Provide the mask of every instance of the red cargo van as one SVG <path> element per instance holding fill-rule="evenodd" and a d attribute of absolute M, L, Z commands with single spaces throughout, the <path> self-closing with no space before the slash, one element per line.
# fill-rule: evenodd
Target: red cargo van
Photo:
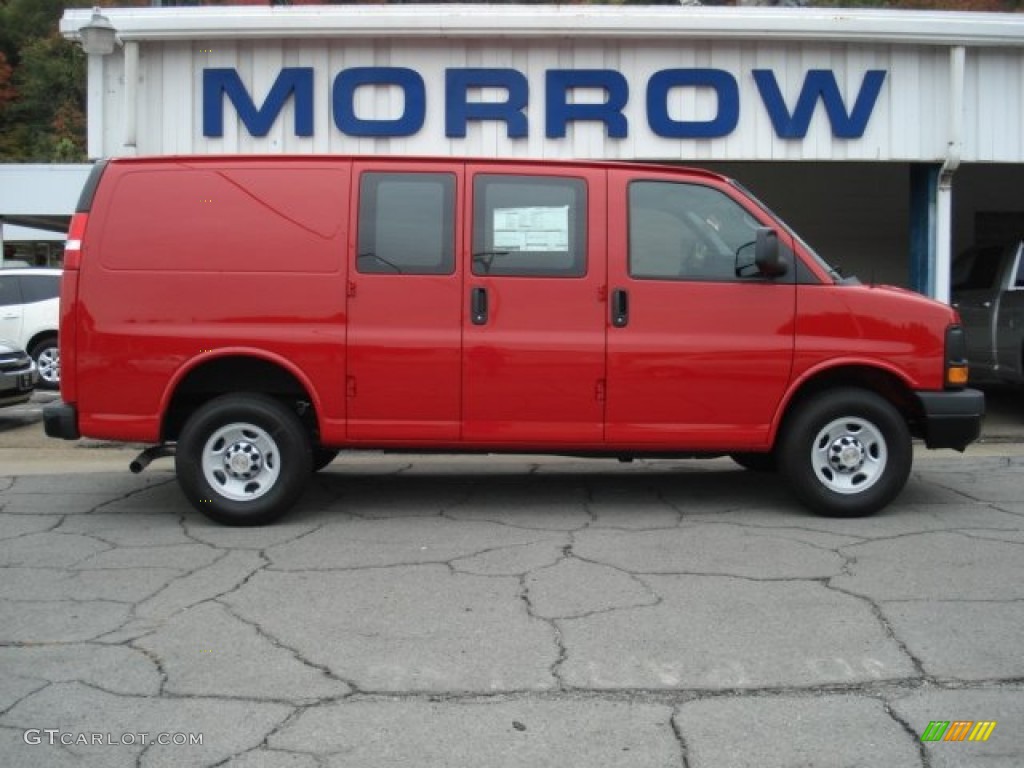
<path fill-rule="evenodd" d="M 637 164 L 355 157 L 204 157 L 110 160 L 94 167 L 70 229 L 61 296 L 62 401 L 44 412 L 48 436 L 154 443 L 132 466 L 137 471 L 155 456 L 174 454 L 179 485 L 196 509 L 225 524 L 261 524 L 280 516 L 298 499 L 310 475 L 344 449 L 468 452 L 538 452 L 609 457 L 730 455 L 745 467 L 781 469 L 804 504 L 824 515 L 872 514 L 899 494 L 911 469 L 913 436 L 933 447 L 962 449 L 979 435 L 984 396 L 966 387 L 964 336 L 953 309 L 909 291 L 844 280 L 766 208 L 730 179 L 703 171 Z"/>

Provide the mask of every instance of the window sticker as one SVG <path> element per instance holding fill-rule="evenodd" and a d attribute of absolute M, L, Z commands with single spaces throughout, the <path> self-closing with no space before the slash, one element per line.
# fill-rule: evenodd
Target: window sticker
<path fill-rule="evenodd" d="M 569 248 L 569 205 L 554 207 L 520 207 L 495 209 L 493 213 L 493 236 L 495 249 L 514 251 L 545 252 L 567 252 Z"/>

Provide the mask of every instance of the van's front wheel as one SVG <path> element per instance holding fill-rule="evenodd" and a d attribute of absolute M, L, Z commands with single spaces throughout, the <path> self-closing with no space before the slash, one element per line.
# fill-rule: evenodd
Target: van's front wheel
<path fill-rule="evenodd" d="M 186 496 L 196 509 L 215 521 L 228 525 L 242 526 L 266 524 L 280 517 L 294 504 L 304 490 L 312 470 L 312 452 L 309 437 L 298 416 L 278 401 L 262 394 L 223 395 L 204 404 L 188 419 L 179 437 L 176 454 L 176 469 L 178 480 Z"/>
<path fill-rule="evenodd" d="M 779 455 L 781 466 L 797 497 L 816 513 L 833 517 L 853 517 L 873 514 L 894 499 L 904 487 L 912 466 L 912 441 L 907 425 L 897 410 L 887 401 L 873 392 L 855 388 L 843 388 L 818 394 L 800 405 L 786 426 Z"/>

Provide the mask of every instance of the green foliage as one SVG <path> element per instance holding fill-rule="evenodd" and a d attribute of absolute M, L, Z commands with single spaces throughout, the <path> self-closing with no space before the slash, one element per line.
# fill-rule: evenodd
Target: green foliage
<path fill-rule="evenodd" d="M 29 39 L 20 49 L 20 59 L 11 79 L 15 97 L 0 106 L 0 158 L 4 161 L 27 162 L 72 161 L 84 159 L 85 58 L 79 48 L 54 34 L 45 37 Z"/>
<path fill-rule="evenodd" d="M 21 47 L 26 41 L 48 36 L 56 32 L 58 21 L 67 3 L 57 0 L 6 0 L 0 3 L 0 51 L 4 54 L 11 65 L 16 67 L 20 61 Z"/>
<path fill-rule="evenodd" d="M 77 46 L 63 39 L 58 32 L 59 19 L 66 7 L 89 7 L 90 2 L 63 2 L 59 0 L 0 0 L 0 162 L 72 162 L 85 160 L 85 57 Z"/>

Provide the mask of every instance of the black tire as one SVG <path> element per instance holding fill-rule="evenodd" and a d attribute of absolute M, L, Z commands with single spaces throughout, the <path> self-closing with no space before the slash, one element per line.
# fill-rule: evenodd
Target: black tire
<path fill-rule="evenodd" d="M 36 364 L 39 375 L 38 389 L 57 390 L 60 384 L 60 360 L 58 340 L 55 335 L 41 340 L 32 346 L 29 352 Z"/>
<path fill-rule="evenodd" d="M 188 418 L 178 440 L 176 454 L 176 474 L 183 492 L 195 508 L 214 521 L 230 526 L 251 526 L 267 524 L 279 518 L 291 508 L 305 490 L 312 471 L 312 452 L 308 433 L 295 413 L 273 398 L 257 394 L 223 395 L 204 404 Z"/>
<path fill-rule="evenodd" d="M 330 465 L 339 453 L 339 450 L 318 446 L 313 449 L 312 460 L 312 472 L 318 472 Z"/>
<path fill-rule="evenodd" d="M 797 497 L 814 512 L 828 517 L 853 517 L 871 515 L 890 503 L 905 486 L 912 464 L 912 441 L 907 424 L 895 407 L 875 393 L 854 387 L 847 387 L 820 393 L 796 405 L 785 426 L 778 454 L 780 466 Z"/>
<path fill-rule="evenodd" d="M 730 454 L 730 458 L 739 465 L 745 469 L 757 472 L 775 472 L 778 468 L 778 463 L 775 454 L 770 452 L 744 452 Z"/>

